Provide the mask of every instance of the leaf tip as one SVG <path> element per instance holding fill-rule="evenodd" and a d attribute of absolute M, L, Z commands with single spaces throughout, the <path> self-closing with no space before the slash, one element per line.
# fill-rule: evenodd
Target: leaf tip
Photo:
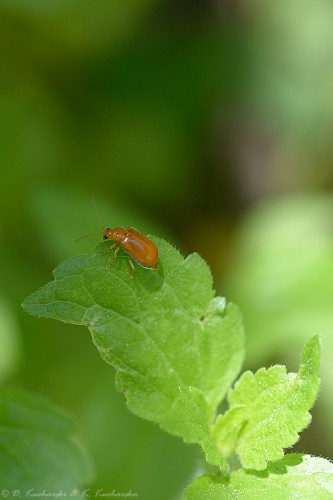
<path fill-rule="evenodd" d="M 25 298 L 21 304 L 22 309 L 26 312 L 30 314 L 32 314 L 31 309 L 31 296 L 29 296 Z"/>
<path fill-rule="evenodd" d="M 299 372 L 301 376 L 306 374 L 310 372 L 317 375 L 319 371 L 321 351 L 321 344 L 320 337 L 318 334 L 313 336 L 307 341 L 303 350 L 300 368 Z"/>

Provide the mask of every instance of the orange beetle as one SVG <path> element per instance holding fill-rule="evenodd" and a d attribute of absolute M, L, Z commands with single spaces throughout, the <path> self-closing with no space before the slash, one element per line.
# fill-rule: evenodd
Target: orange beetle
<path fill-rule="evenodd" d="M 111 263 L 108 267 L 112 266 L 121 246 L 129 255 L 129 260 L 132 271 L 133 274 L 134 270 L 134 265 L 131 258 L 132 258 L 142 267 L 150 269 L 158 269 L 158 248 L 151 240 L 134 228 L 130 227 L 125 230 L 123 227 L 113 229 L 109 228 L 102 231 L 103 239 L 116 242 L 103 252 L 104 254 L 115 247 L 114 255 Z"/>

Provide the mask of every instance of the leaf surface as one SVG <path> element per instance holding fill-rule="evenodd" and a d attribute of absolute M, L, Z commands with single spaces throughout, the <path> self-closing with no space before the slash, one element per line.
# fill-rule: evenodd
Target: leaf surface
<path fill-rule="evenodd" d="M 86 485 L 91 479 L 91 471 L 90 466 L 85 455 L 72 436 L 74 426 L 72 422 L 55 408 L 39 397 L 13 389 L 0 388 L 0 484 L 3 489 L 25 492 L 31 489 L 36 492 L 46 490 L 56 492 L 62 489 L 68 493 Z"/>
<path fill-rule="evenodd" d="M 292 446 L 298 439 L 298 435 L 311 421 L 309 410 L 314 403 L 319 387 L 318 368 L 319 370 L 320 351 L 319 336 L 313 336 L 306 344 L 303 352 L 302 359 L 298 373 L 287 373 L 286 368 L 278 365 L 267 369 L 262 368 L 254 374 L 248 370 L 241 376 L 234 389 L 230 390 L 228 397 L 230 407 L 228 411 L 219 417 L 215 426 L 214 435 L 223 454 L 228 457 L 236 450 L 243 467 L 259 470 L 265 469 L 268 461 L 278 460 L 283 457 L 283 449 Z"/>
<path fill-rule="evenodd" d="M 54 272 L 54 281 L 46 285 L 27 299 L 22 306 L 30 313 L 39 316 L 87 326 L 103 359 L 116 369 L 116 387 L 125 393 L 128 406 L 137 415 L 158 423 L 168 432 L 182 437 L 188 442 L 201 442 L 211 457 L 220 454 L 209 436 L 217 407 L 226 394 L 239 372 L 244 356 L 244 340 L 241 314 L 236 306 L 215 295 L 210 271 L 206 263 L 195 253 L 185 259 L 171 245 L 160 239 L 152 237 L 159 249 L 159 271 L 145 269 L 136 264 L 134 281 L 131 277 L 127 254 L 121 249 L 114 264 L 110 269 L 106 269 L 110 259 L 110 254 L 101 254 L 112 242 L 104 242 L 98 245 L 94 256 L 85 255 L 67 259 Z"/>
<path fill-rule="evenodd" d="M 329 461 L 322 458 L 314 457 L 308 455 L 290 454 L 279 461 L 269 465 L 266 471 L 257 472 L 240 469 L 232 474 L 229 481 L 207 475 L 202 476 L 191 483 L 184 495 L 185 500 L 264 500 L 330 500 L 333 496 L 333 464 Z"/>

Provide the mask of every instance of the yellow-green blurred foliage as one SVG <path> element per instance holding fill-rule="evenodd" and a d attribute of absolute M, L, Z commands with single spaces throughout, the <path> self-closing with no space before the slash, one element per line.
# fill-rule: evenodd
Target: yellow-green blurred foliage
<path fill-rule="evenodd" d="M 61 260 L 73 254 L 92 251 L 99 236 L 73 243 L 81 235 L 102 230 L 90 203 L 94 194 L 104 225 L 132 225 L 171 240 L 186 253 L 198 250 L 212 267 L 218 292 L 239 304 L 244 312 L 248 352 L 247 365 L 254 369 L 277 361 L 295 369 L 305 339 L 317 332 L 323 337 L 322 390 L 313 426 L 299 446 L 310 452 L 327 455 L 333 444 L 332 394 L 333 270 L 332 166 L 333 162 L 333 3 L 328 0 L 296 0 L 231 2 L 219 0 L 111 0 L 1 0 L 0 5 L 0 209 L 1 207 L 0 380 L 41 393 L 71 413 L 78 424 L 78 435 L 95 462 L 96 478 L 93 487 L 137 492 L 141 499 L 175 499 L 197 466 L 197 452 L 127 412 L 123 396 L 115 393 L 112 370 L 100 360 L 85 329 L 27 317 L 19 308 L 23 298 L 50 279 L 51 271 Z"/>

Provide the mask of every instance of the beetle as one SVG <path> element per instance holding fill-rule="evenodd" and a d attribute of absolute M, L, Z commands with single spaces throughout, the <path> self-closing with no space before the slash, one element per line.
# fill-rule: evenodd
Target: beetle
<path fill-rule="evenodd" d="M 135 268 L 132 259 L 133 259 L 142 267 L 150 269 L 158 269 L 158 248 L 151 240 L 136 229 L 132 227 L 125 229 L 122 227 L 119 228 L 107 228 L 101 232 L 104 240 L 110 240 L 116 242 L 101 253 L 106 253 L 115 247 L 113 258 L 111 262 L 107 267 L 111 267 L 120 249 L 123 248 L 128 253 L 130 266 L 132 271 L 131 277 L 132 279 Z"/>

